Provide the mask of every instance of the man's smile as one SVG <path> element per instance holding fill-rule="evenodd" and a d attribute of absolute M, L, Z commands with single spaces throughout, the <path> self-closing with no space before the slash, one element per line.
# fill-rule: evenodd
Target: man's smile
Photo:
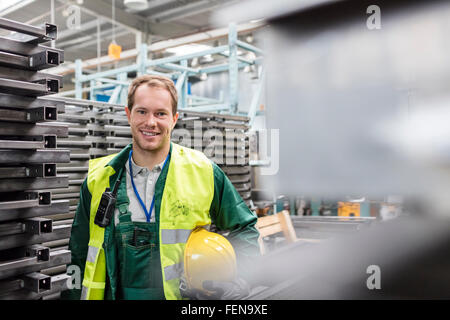
<path fill-rule="evenodd" d="M 141 133 L 145 136 L 150 136 L 148 137 L 155 136 L 156 136 L 160 134 L 160 132 L 158 132 L 147 130 L 140 130 Z"/>

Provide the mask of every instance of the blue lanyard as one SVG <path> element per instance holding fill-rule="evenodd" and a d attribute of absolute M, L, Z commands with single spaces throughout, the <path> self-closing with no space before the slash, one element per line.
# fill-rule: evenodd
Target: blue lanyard
<path fill-rule="evenodd" d="M 135 194 L 139 200 L 140 204 L 143 209 L 146 216 L 147 222 L 150 222 L 151 215 L 153 210 L 155 200 L 156 188 L 156 183 L 155 186 L 155 191 L 151 204 L 150 211 L 147 211 L 146 207 L 139 194 L 135 185 L 133 177 L 132 166 L 131 160 L 132 154 L 132 150 L 130 150 L 129 157 L 129 162 L 130 176 L 132 184 Z M 169 157 L 169 155 L 168 154 L 163 164 L 161 171 L 161 173 Z"/>

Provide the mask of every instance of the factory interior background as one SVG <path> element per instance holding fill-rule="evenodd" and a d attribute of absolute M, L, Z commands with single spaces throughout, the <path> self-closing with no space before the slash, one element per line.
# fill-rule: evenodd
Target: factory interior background
<path fill-rule="evenodd" d="M 450 46 L 447 39 L 450 29 L 450 2 L 437 1 L 269 0 L 1 0 L 0 5 L 0 300 L 60 300 L 62 292 L 77 284 L 70 269 L 69 239 L 82 185 L 88 173 L 89 160 L 117 153 L 131 142 L 131 133 L 125 110 L 129 85 L 133 79 L 143 74 L 165 75 L 173 80 L 177 89 L 179 117 L 171 141 L 202 152 L 223 170 L 250 210 L 258 217 L 260 256 L 254 263 L 251 281 L 254 289 L 246 300 L 352 299 L 448 299 L 450 295 L 450 131 L 448 126 L 450 93 Z"/>

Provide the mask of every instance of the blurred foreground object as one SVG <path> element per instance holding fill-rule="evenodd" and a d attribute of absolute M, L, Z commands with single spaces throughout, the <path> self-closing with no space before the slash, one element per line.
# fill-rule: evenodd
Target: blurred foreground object
<path fill-rule="evenodd" d="M 248 280 L 254 286 L 266 287 L 257 291 L 246 299 L 262 300 L 267 299 L 414 299 L 450 299 L 450 275 L 448 271 L 450 267 L 450 221 L 442 219 L 411 217 L 398 217 L 400 218 L 374 224 L 363 232 L 354 232 L 337 238 L 324 240 L 319 244 L 296 242 L 254 260 L 253 278 Z"/>
<path fill-rule="evenodd" d="M 283 0 L 279 1 L 249 1 L 239 5 L 239 9 L 220 13 L 220 23 L 247 19 L 265 18 L 271 26 L 264 31 L 267 73 L 266 97 L 267 128 L 279 130 L 279 170 L 275 175 L 265 176 L 268 187 L 272 185 L 276 194 L 295 194 L 341 198 L 348 194 L 359 193 L 370 198 L 396 194 L 411 198 L 421 197 L 430 207 L 429 213 L 450 213 L 450 131 L 446 120 L 450 111 L 450 48 L 447 44 L 447 36 L 450 31 L 450 1 L 393 0 L 376 2 L 375 11 L 372 1 L 309 1 L 303 2 Z"/>
<path fill-rule="evenodd" d="M 282 0 L 278 1 L 249 1 L 216 15 L 218 23 L 264 18 L 269 25 L 261 36 L 265 43 L 267 79 L 266 90 L 266 122 L 268 130 L 279 130 L 279 141 L 271 144 L 271 150 L 279 150 L 272 158 L 280 159 L 276 174 L 263 176 L 266 187 L 272 187 L 275 194 L 344 199 L 347 195 L 360 194 L 370 199 L 396 195 L 405 199 L 404 215 L 398 217 L 398 206 L 382 207 L 382 216 L 397 218 L 370 224 L 369 228 L 324 240 L 317 244 L 298 241 L 265 255 L 254 261 L 253 285 L 266 286 L 262 290 L 251 295 L 250 299 L 447 299 L 450 295 L 450 185 L 450 130 L 447 123 L 450 113 L 450 48 L 446 39 L 450 29 L 450 2 L 441 0 L 394 0 L 366 1 L 308 1 Z M 341 202 L 341 215 L 357 216 L 356 207 Z"/>

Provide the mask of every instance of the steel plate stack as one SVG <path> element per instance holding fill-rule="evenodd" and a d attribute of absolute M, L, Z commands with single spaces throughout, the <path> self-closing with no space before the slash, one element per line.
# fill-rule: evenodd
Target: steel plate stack
<path fill-rule="evenodd" d="M 180 111 L 180 116 L 172 136 L 172 141 L 184 146 L 190 147 L 202 151 L 205 155 L 216 163 L 227 175 L 245 202 L 250 206 L 251 194 L 251 171 L 249 163 L 249 137 L 247 132 L 250 127 L 248 117 L 201 112 L 187 111 Z"/>
<path fill-rule="evenodd" d="M 79 194 L 81 186 L 88 172 L 88 160 L 95 158 L 118 152 L 125 146 L 131 142 L 130 130 L 123 106 L 115 105 L 99 102 L 66 98 L 58 98 L 56 101 L 64 102 L 66 106 L 65 113 L 60 115 L 59 119 L 63 125 L 68 126 L 68 136 L 58 140 L 58 147 L 62 148 L 66 148 L 70 150 L 70 163 L 59 164 L 57 167 L 58 174 L 63 174 L 69 176 L 69 188 L 64 190 L 53 190 L 54 194 L 54 198 L 68 200 L 70 205 L 69 213 L 59 218 L 69 219 L 73 218 L 79 201 Z"/>
<path fill-rule="evenodd" d="M 68 177 L 57 173 L 55 164 L 70 162 L 69 150 L 57 148 L 57 140 L 68 134 L 67 126 L 54 123 L 59 113 L 64 111 L 64 103 L 51 100 L 44 96 L 59 92 L 62 83 L 60 77 L 44 73 L 40 71 L 60 64 L 63 60 L 63 51 L 42 45 L 42 43 L 56 39 L 56 25 L 47 24 L 43 27 L 36 27 L 0 18 L 0 28 L 16 32 L 7 37 L 0 37 L 0 299 L 48 299 L 57 298 L 66 287 L 68 277 L 65 273 L 65 265 L 70 262 L 70 251 L 54 244 L 70 235 L 70 223 L 54 223 L 50 217 L 68 212 L 70 203 L 66 200 L 54 200 L 51 190 L 68 187 Z"/>

